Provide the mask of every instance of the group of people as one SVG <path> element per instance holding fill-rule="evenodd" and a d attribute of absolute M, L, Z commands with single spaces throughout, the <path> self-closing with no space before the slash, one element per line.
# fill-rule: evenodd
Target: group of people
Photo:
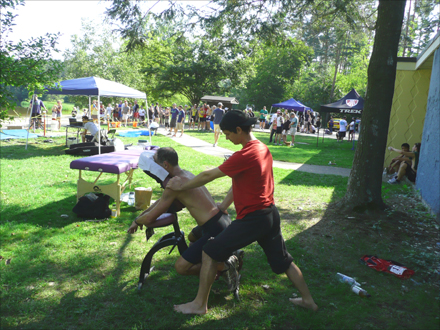
<path fill-rule="evenodd" d="M 127 232 L 133 234 L 140 228 L 153 224 L 157 218 L 168 209 L 174 200 L 178 200 L 186 207 L 197 223 L 200 233 L 197 240 L 176 260 L 175 268 L 179 274 L 199 276 L 199 288 L 196 298 L 189 303 L 174 306 L 175 311 L 187 314 L 206 314 L 208 307 L 208 299 L 211 287 L 216 278 L 221 276 L 226 280 L 230 291 L 236 291 L 239 281 L 239 272 L 243 264 L 243 248 L 256 241 L 264 251 L 272 271 L 278 274 L 285 273 L 290 281 L 299 291 L 302 297 L 288 299 L 294 304 L 315 311 L 319 308 L 315 303 L 299 268 L 294 264 L 292 256 L 288 253 L 280 228 L 280 216 L 274 201 L 273 159 L 269 149 L 252 135 L 252 128 L 258 119 L 250 116 L 246 111 L 232 110 L 224 114 L 218 125 L 229 141 L 236 145 L 241 145 L 242 149 L 231 156 L 220 166 L 200 173 L 196 176 L 180 167 L 176 151 L 171 148 L 161 148 L 153 155 L 153 161 L 172 177 L 168 183 L 160 199 L 133 221 Z M 205 185 L 209 182 L 228 175 L 233 182 L 222 203 L 216 204 Z M 234 202 L 237 215 L 236 220 L 231 222 L 227 214 L 227 209 Z"/>
<path fill-rule="evenodd" d="M 339 120 L 339 129 L 337 133 L 336 132 L 337 141 L 341 141 L 341 143 L 346 136 L 348 129 L 348 141 L 352 141 L 355 137 L 355 135 L 357 120 L 354 116 L 349 125 L 347 122 L 347 117 L 343 115 L 343 118 Z M 330 116 L 330 119 L 328 123 L 329 131 L 329 135 L 333 134 L 334 124 L 334 120 L 332 116 Z"/>
<path fill-rule="evenodd" d="M 295 135 L 297 131 L 299 123 L 299 119 L 295 112 L 291 110 L 290 114 L 286 109 L 283 113 L 280 109 L 274 115 L 273 113 L 271 120 L 269 144 L 273 141 L 275 145 L 286 145 L 294 147 L 295 139 Z M 260 112 L 260 124 L 263 119 L 264 112 L 267 111 L 264 107 Z M 287 137 L 289 134 L 291 137 L 291 142 L 287 141 Z"/>

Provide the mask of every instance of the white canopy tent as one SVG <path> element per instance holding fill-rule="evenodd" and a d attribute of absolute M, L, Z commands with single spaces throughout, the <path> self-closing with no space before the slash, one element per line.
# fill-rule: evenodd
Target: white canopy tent
<path fill-rule="evenodd" d="M 46 89 L 48 94 L 69 95 L 80 95 L 89 97 L 89 111 L 91 111 L 91 97 L 95 95 L 98 99 L 98 106 L 100 105 L 100 96 L 141 99 L 145 99 L 146 103 L 146 109 L 148 109 L 148 103 L 146 93 L 134 89 L 119 83 L 107 80 L 97 77 L 88 77 L 84 78 L 81 78 L 62 81 L 53 88 Z M 149 133 L 151 145 L 151 128 Z M 100 134 L 101 130 L 99 128 L 99 142 L 100 140 Z M 149 123 L 148 110 L 147 113 L 147 119 Z M 100 153 L 100 143 L 99 145 L 99 155 Z M 28 140 L 27 138 L 26 147 L 27 150 L 27 144 Z M 98 123 L 99 121 L 99 114 L 98 116 Z M 29 129 L 28 134 L 29 136 Z"/>

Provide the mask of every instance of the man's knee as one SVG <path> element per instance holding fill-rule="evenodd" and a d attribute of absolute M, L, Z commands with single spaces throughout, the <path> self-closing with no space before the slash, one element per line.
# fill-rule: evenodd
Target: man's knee
<path fill-rule="evenodd" d="M 189 268 L 193 266 L 194 265 L 190 263 L 183 258 L 181 257 L 179 257 L 175 264 L 175 268 L 178 274 L 183 275 L 188 275 Z"/>

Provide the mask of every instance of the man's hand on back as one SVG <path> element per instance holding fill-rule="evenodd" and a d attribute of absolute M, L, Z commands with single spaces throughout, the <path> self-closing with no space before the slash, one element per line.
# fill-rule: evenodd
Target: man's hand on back
<path fill-rule="evenodd" d="M 168 181 L 166 188 L 169 188 L 175 191 L 179 191 L 182 189 L 180 189 L 182 185 L 182 181 L 180 177 L 176 176 L 172 178 Z"/>

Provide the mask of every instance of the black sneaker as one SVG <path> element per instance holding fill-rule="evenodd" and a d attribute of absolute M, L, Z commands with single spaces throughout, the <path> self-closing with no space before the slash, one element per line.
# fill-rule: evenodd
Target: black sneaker
<path fill-rule="evenodd" d="M 238 265 L 238 258 L 234 255 L 232 255 L 225 263 L 225 264 L 230 267 L 225 271 L 222 274 L 223 279 L 227 282 L 228 290 L 232 292 L 236 290 L 239 281 L 239 277 L 237 269 Z"/>

